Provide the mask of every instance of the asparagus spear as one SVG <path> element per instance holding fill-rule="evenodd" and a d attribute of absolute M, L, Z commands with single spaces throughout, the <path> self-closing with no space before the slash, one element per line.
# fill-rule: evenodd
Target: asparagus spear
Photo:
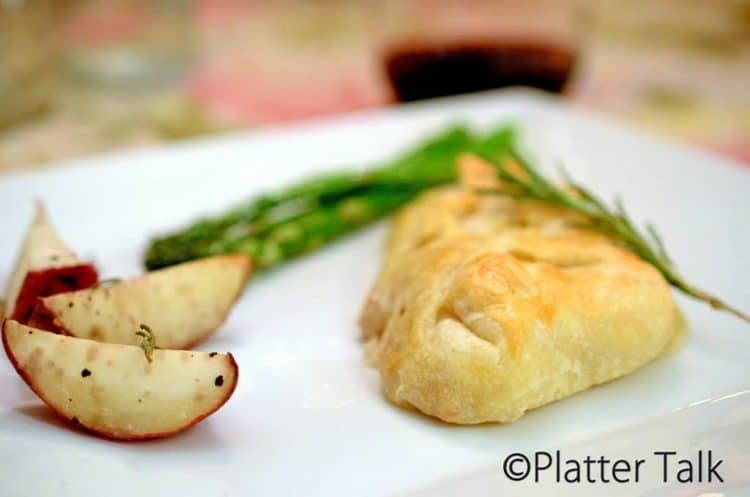
<path fill-rule="evenodd" d="M 456 126 L 440 134 L 408 153 L 379 167 L 361 172 L 340 172 L 317 176 L 274 194 L 260 196 L 222 216 L 201 220 L 181 232 L 153 240 L 148 249 L 145 264 L 150 270 L 209 255 L 236 252 L 244 252 L 251 256 L 259 268 L 269 267 L 314 249 L 386 215 L 412 199 L 424 189 L 455 180 L 455 159 L 460 153 L 475 150 L 498 157 L 506 153 L 513 141 L 514 133 L 511 127 L 502 127 L 481 140 L 474 136 L 464 127 Z"/>
<path fill-rule="evenodd" d="M 219 252 L 242 252 L 252 256 L 257 268 L 266 268 L 313 250 L 388 214 L 416 196 L 420 190 L 416 188 L 407 188 L 400 190 L 373 190 L 362 194 L 349 196 L 327 205 L 323 205 L 290 221 L 280 223 L 262 235 L 240 238 L 226 244 L 216 244 L 212 248 Z"/>

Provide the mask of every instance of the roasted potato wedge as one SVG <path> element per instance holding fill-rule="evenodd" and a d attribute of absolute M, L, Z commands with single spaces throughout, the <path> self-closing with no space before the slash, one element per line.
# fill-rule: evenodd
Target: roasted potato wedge
<path fill-rule="evenodd" d="M 58 293 L 87 288 L 96 283 L 98 276 L 93 264 L 80 261 L 75 255 L 61 240 L 50 223 L 43 206 L 38 203 L 35 216 L 27 233 L 7 287 L 5 313 L 7 317 L 26 323 L 31 315 L 38 297 L 47 296 Z"/>
<path fill-rule="evenodd" d="M 34 392 L 60 416 L 94 433 L 110 439 L 133 440 L 165 437 L 186 429 L 219 409 L 232 395 L 238 379 L 237 365 L 231 354 L 167 350 L 153 350 L 150 361 L 140 346 L 103 343 L 55 334 L 26 326 L 7 319 L 3 326 L 3 344 L 8 357 L 18 373 Z"/>
<path fill-rule="evenodd" d="M 187 349 L 209 336 L 226 318 L 232 306 L 247 283 L 250 271 L 250 259 L 240 254 L 207 258 L 155 271 L 134 279 L 74 292 L 64 293 L 40 299 L 29 322 L 32 326 L 73 336 L 110 343 L 131 344 L 141 343 L 133 331 L 141 323 L 147 323 L 156 333 L 158 345 L 166 349 Z"/>

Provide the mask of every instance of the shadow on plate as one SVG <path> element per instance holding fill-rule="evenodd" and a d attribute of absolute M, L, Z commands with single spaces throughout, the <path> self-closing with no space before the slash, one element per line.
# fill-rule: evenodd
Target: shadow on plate
<path fill-rule="evenodd" d="M 46 406 L 40 404 L 25 406 L 13 409 L 6 413 L 0 415 L 0 430 L 5 431 L 18 430 L 18 425 L 11 420 L 18 415 L 33 421 L 35 430 L 46 431 L 51 427 L 58 434 L 64 433 L 73 437 L 98 441 L 109 446 L 118 447 L 128 450 L 136 450 L 140 453 L 149 452 L 158 452 L 162 450 L 188 452 L 192 453 L 196 452 L 213 451 L 224 445 L 223 441 L 211 428 L 208 420 L 182 432 L 166 438 L 140 441 L 123 441 L 109 440 L 98 436 L 63 419 Z"/>

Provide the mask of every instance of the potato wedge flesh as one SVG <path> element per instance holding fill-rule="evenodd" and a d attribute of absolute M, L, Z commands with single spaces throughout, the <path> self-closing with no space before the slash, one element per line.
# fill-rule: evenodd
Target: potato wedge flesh
<path fill-rule="evenodd" d="M 146 324 L 154 331 L 159 347 L 170 349 L 188 349 L 212 333 L 225 319 L 235 301 L 246 285 L 250 269 L 249 259 L 241 254 L 203 259 L 152 272 L 141 277 L 106 286 L 59 294 L 41 299 L 30 324 L 70 335 L 109 343 L 140 344 L 140 338 L 134 334 L 140 324 Z"/>
<path fill-rule="evenodd" d="M 121 439 L 141 439 L 162 437 L 182 430 L 196 423 L 222 406 L 231 395 L 236 385 L 238 374 L 237 366 L 231 354 L 165 350 L 155 350 L 149 363 L 141 347 L 116 344 L 107 344 L 49 333 L 9 320 L 3 325 L 3 344 L 13 365 L 29 386 L 58 414 L 108 438 Z"/>
<path fill-rule="evenodd" d="M 41 205 L 37 205 L 35 216 L 27 232 L 6 290 L 6 312 L 9 317 L 23 321 L 27 320 L 36 302 L 37 297 L 51 295 L 55 293 L 86 288 L 97 282 L 97 272 L 92 265 L 81 261 L 61 240 L 49 221 L 45 210 Z"/>

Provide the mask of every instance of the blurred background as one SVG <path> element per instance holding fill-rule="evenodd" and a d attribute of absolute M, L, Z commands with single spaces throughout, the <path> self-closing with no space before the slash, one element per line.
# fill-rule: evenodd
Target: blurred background
<path fill-rule="evenodd" d="M 250 129 L 435 97 L 510 86 L 529 86 L 556 93 L 578 105 L 610 113 L 644 128 L 732 156 L 750 165 L 750 0 L 413 0 L 409 1 L 117 0 L 0 0 L 0 173 L 53 166 L 57 161 L 101 152 L 145 146 L 238 129 Z"/>

